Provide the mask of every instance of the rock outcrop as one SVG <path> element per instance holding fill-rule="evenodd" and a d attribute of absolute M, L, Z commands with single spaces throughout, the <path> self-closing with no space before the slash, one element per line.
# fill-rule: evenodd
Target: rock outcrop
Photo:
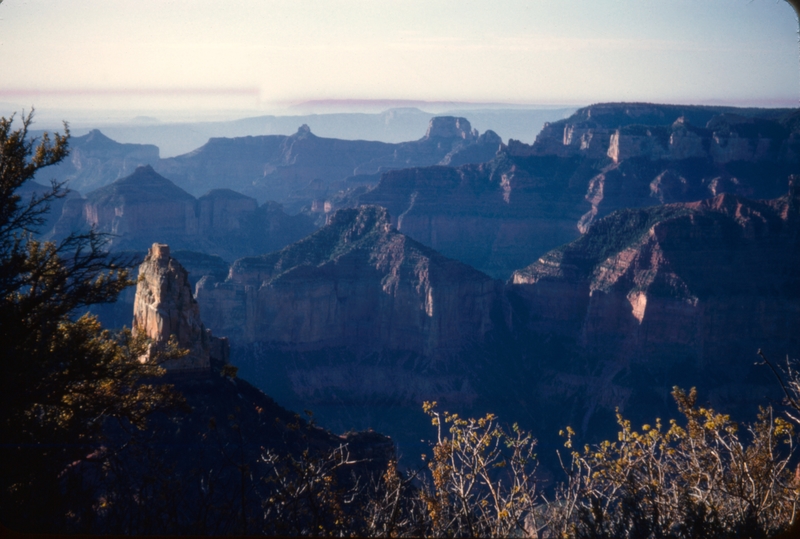
<path fill-rule="evenodd" d="M 132 174 L 139 165 L 156 165 L 159 161 L 159 147 L 148 144 L 125 144 L 114 141 L 96 129 L 83 136 L 71 137 L 69 141 L 70 152 L 68 158 L 60 163 L 41 172 L 41 180 L 48 180 L 53 177 L 66 182 L 69 189 L 83 193 L 106 186 L 116 180 Z"/>
<path fill-rule="evenodd" d="M 446 258 L 397 232 L 392 226 L 386 210 L 377 206 L 338 211 L 323 229 L 281 251 L 258 257 L 243 258 L 234 263 L 224 283 L 200 282 L 197 295 L 206 320 L 215 331 L 244 343 L 260 341 L 284 343 L 296 349 L 343 347 L 365 354 L 386 350 L 407 351 L 429 357 L 455 354 L 468 343 L 480 338 L 492 328 L 492 304 L 497 298 L 497 284 L 489 277 L 463 264 Z"/>
<path fill-rule="evenodd" d="M 384 206 L 390 210 L 399 231 L 441 252 L 497 277 L 507 278 L 513 270 L 531 263 L 547 251 L 578 237 L 596 220 L 620 208 L 647 207 L 665 203 L 698 201 L 724 192 L 750 198 L 774 198 L 783 192 L 787 175 L 800 173 L 800 131 L 796 130 L 798 113 L 790 110 L 743 109 L 619 103 L 595 105 L 580 110 L 571 117 L 545 126 L 532 146 L 510 140 L 491 161 L 478 165 L 465 165 L 455 168 L 430 167 L 384 172 L 378 187 L 357 197 L 358 202 Z"/>
<path fill-rule="evenodd" d="M 493 333 L 503 327 L 502 284 L 460 262 L 448 259 L 395 231 L 385 209 L 370 206 L 336 212 L 326 227 L 277 253 L 235 261 L 225 282 L 214 282 L 208 277 L 197 284 L 197 296 L 203 318 L 214 333 L 231 338 L 237 365 L 256 384 L 286 405 L 313 409 L 322 423 L 332 428 L 388 428 L 405 442 L 419 438 L 414 433 L 424 418 L 419 413 L 420 402 L 432 399 L 461 406 L 474 402 L 482 357 L 479 351 Z"/>
<path fill-rule="evenodd" d="M 199 280 L 206 276 L 215 280 L 224 280 L 228 273 L 230 264 L 218 256 L 187 250 L 170 250 L 170 256 L 188 271 L 188 281 L 193 292 Z M 130 314 L 133 310 L 136 293 L 136 287 L 131 287 L 122 291 L 115 302 L 92 305 L 90 309 L 105 328 L 114 329 L 120 329 L 124 326 L 130 326 L 131 321 Z M 139 251 L 127 251 L 115 253 L 115 255 L 120 256 L 126 265 L 130 267 L 130 277 L 134 280 L 138 279 L 139 267 L 150 252 L 150 249 Z"/>
<path fill-rule="evenodd" d="M 182 234 L 197 234 L 199 230 L 199 220 L 195 210 L 195 198 L 158 174 L 149 166 L 139 167 L 129 176 L 88 194 L 84 208 L 83 217 L 86 223 L 90 227 L 122 237 L 143 232 L 157 232 L 167 237 Z"/>
<path fill-rule="evenodd" d="M 521 421 L 539 433 L 545 443 L 555 443 L 550 435 L 569 423 L 590 437 L 608 437 L 616 406 L 637 422 L 673 413 L 669 392 L 673 385 L 697 386 L 714 407 L 745 417 L 776 393 L 768 371 L 753 365 L 758 347 L 774 357 L 800 353 L 800 275 L 800 191 L 794 182 L 788 195 L 762 202 L 725 193 L 702 201 L 619 211 L 594 222 L 580 239 L 543 256 L 535 264 L 516 272 L 504 289 L 485 275 L 441 256 L 395 230 L 386 211 L 373 206 L 339 211 L 323 229 L 277 253 L 238 260 L 222 283 L 209 277 L 198 283 L 198 302 L 209 327 L 233 340 L 237 364 L 258 385 L 283 402 L 312 408 L 329 425 L 373 426 L 390 433 L 408 449 L 419 424 L 411 420 L 421 401 L 436 399 L 464 413 L 496 412 L 509 421 Z M 462 169 L 438 167 L 437 188 L 471 186 Z M 534 161 L 553 158 L 532 155 Z"/>
<path fill-rule="evenodd" d="M 315 203 L 320 204 L 353 184 L 376 183 L 382 171 L 407 167 L 434 165 L 444 160 L 456 164 L 489 160 L 496 152 L 502 141 L 492 131 L 480 137 L 465 118 L 436 117 L 431 119 L 426 136 L 416 141 L 397 143 L 323 138 L 313 134 L 306 124 L 291 136 L 276 135 L 228 139 L 216 138 L 189 154 L 161 160 L 156 168 L 186 190 L 196 194 L 224 185 L 261 200 L 273 200 L 284 204 L 291 210 L 299 210 Z"/>
<path fill-rule="evenodd" d="M 394 230 L 385 209 L 369 206 L 335 212 L 328 224 L 310 236 L 275 253 L 236 260 L 224 282 L 215 282 L 210 276 L 197 283 L 197 296 L 204 322 L 217 334 L 231 338 L 235 362 L 242 374 L 286 406 L 312 409 L 320 423 L 334 429 L 371 428 L 389 433 L 409 455 L 420 453 L 419 433 L 428 421 L 420 411 L 421 402 L 433 399 L 462 409 L 478 399 L 478 387 L 488 367 L 485 349 L 505 326 L 501 283 L 464 264 L 445 257 Z"/>
<path fill-rule="evenodd" d="M 162 366 L 169 372 L 210 371 L 212 357 L 218 361 L 226 363 L 228 359 L 228 340 L 214 338 L 204 326 L 188 280 L 188 272 L 170 254 L 169 246 L 162 244 L 154 244 L 140 267 L 134 305 L 134 314 L 132 327 L 134 334 L 145 334 L 151 342 L 149 354 L 163 349 L 172 338 L 179 347 L 189 351 L 183 358 L 167 360 Z"/>
<path fill-rule="evenodd" d="M 577 237 L 579 233 L 576 224 L 591 207 L 583 198 L 581 186 L 592 173 L 581 160 L 535 156 L 527 158 L 510 158 L 504 154 L 483 165 L 466 165 L 455 168 L 442 166 L 391 171 L 383 174 L 379 186 L 357 198 L 360 203 L 380 205 L 388 209 L 398 231 L 450 257 L 461 261 L 497 278 L 506 278 L 516 269 L 527 265 L 545 252 Z"/>
<path fill-rule="evenodd" d="M 544 381 L 536 387 L 548 398 L 571 403 L 582 410 L 577 418 L 582 427 L 589 428 L 598 415 L 608 418 L 617 405 L 635 418 L 667 412 L 671 386 L 697 387 L 716 407 L 733 413 L 752 414 L 756 406 L 775 394 L 777 387 L 768 370 L 754 366 L 758 348 L 775 358 L 800 355 L 800 206 L 800 183 L 793 179 L 787 196 L 760 202 L 725 193 L 704 201 L 642 209 L 621 210 L 593 224 L 579 240 L 549 253 L 532 265 L 514 273 L 508 293 L 517 309 L 514 330 L 531 338 L 527 363 L 536 366 L 534 377 Z"/>
<path fill-rule="evenodd" d="M 733 161 L 796 160 L 800 142 L 798 135 L 793 135 L 797 112 L 791 109 L 743 109 L 727 107 L 681 106 L 638 103 L 610 103 L 591 106 L 578 110 L 571 118 L 546 124 L 531 147 L 516 141 L 509 143 L 509 153 L 519 156 L 540 155 L 577 156 L 598 159 L 608 156 L 615 164 L 630 158 L 642 157 L 652 160 L 679 160 L 691 158 L 705 158 L 716 164 L 723 164 Z"/>
<path fill-rule="evenodd" d="M 243 256 L 277 250 L 313 232 L 316 228 L 311 218 L 303 215 L 288 216 L 279 204 L 269 203 L 259 206 L 254 199 L 228 189 L 214 189 L 197 199 L 154 171 L 149 165 L 135 169 L 134 173 L 107 186 L 87 194 L 86 198 L 72 197 L 64 201 L 60 219 L 55 224 L 49 236 L 58 239 L 74 231 L 94 230 L 111 234 L 110 245 L 115 250 L 138 250 L 147 248 L 155 241 L 166 241 L 176 248 L 216 253 L 230 260 Z"/>

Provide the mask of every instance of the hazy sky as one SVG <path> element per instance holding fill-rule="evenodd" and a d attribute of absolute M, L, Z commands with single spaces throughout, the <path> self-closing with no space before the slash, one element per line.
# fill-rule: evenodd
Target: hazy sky
<path fill-rule="evenodd" d="M 800 92 L 800 65 L 798 61 L 797 20 L 791 8 L 781 0 L 457 0 L 208 0 L 0 0 L 0 103 L 65 108 L 113 108 L 144 111 L 172 108 L 264 109 L 313 99 L 394 99 L 551 104 L 575 104 L 624 100 L 796 106 Z"/>

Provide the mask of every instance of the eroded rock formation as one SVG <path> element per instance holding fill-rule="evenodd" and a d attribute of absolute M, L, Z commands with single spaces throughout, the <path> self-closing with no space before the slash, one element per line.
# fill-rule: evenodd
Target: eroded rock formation
<path fill-rule="evenodd" d="M 208 277 L 198 284 L 199 304 L 208 324 L 237 343 L 237 360 L 257 384 L 283 402 L 312 408 L 330 425 L 345 426 L 343 417 L 358 427 L 381 427 L 409 444 L 416 426 L 411 420 L 423 400 L 436 399 L 459 411 L 496 412 L 507 420 L 524 422 L 549 444 L 564 425 L 571 425 L 591 437 L 609 436 L 616 406 L 638 422 L 674 413 L 669 393 L 673 386 L 696 387 L 712 405 L 745 418 L 775 394 L 775 384 L 766 370 L 754 365 L 758 347 L 774 357 L 800 353 L 800 273 L 800 191 L 794 182 L 788 195 L 762 202 L 725 193 L 703 201 L 618 211 L 591 224 L 581 239 L 546 254 L 531 266 L 516 272 L 505 288 L 477 271 L 441 256 L 393 229 L 387 211 L 373 206 L 340 211 L 319 232 L 279 252 L 237 261 L 222 283 Z M 455 169 L 438 166 L 437 186 L 466 189 L 470 182 Z"/>
<path fill-rule="evenodd" d="M 766 369 L 755 366 L 758 348 L 776 359 L 800 353 L 800 201 L 800 183 L 793 179 L 787 196 L 761 202 L 726 194 L 698 202 L 618 211 L 592 225 L 581 239 L 549 253 L 527 268 L 514 273 L 509 290 L 517 309 L 516 330 L 532 337 L 529 363 L 536 366 L 536 377 L 548 381 L 539 388 L 547 398 L 585 402 L 579 420 L 585 429 L 601 410 L 606 418 L 616 406 L 633 411 L 666 409 L 672 385 L 697 386 L 717 408 L 750 414 L 778 388 Z"/>
<path fill-rule="evenodd" d="M 293 348 L 345 347 L 367 353 L 388 349 L 410 351 L 427 356 L 452 354 L 491 329 L 492 303 L 496 300 L 497 284 L 489 277 L 463 264 L 446 258 L 397 232 L 392 226 L 386 210 L 377 206 L 338 211 L 325 228 L 281 251 L 259 257 L 244 258 L 235 262 L 227 279 L 222 283 L 200 282 L 198 288 L 198 298 L 210 327 L 241 342 L 269 341 L 290 344 Z"/>
<path fill-rule="evenodd" d="M 95 129 L 84 136 L 71 137 L 69 142 L 70 152 L 67 159 L 43 172 L 41 180 L 47 182 L 52 178 L 67 182 L 68 187 L 72 190 L 84 193 L 104 186 L 116 180 L 132 174 L 139 165 L 155 165 L 159 160 L 159 147 L 149 144 L 127 144 L 119 143 L 104 135 L 101 131 Z"/>
<path fill-rule="evenodd" d="M 53 227 L 51 236 L 59 239 L 74 231 L 95 230 L 114 235 L 109 238 L 111 247 L 117 250 L 144 250 L 155 241 L 167 242 L 175 248 L 216 253 L 232 261 L 242 256 L 276 250 L 313 232 L 317 228 L 311 219 L 303 215 L 289 216 L 278 203 L 268 203 L 259 207 L 256 200 L 229 189 L 214 189 L 197 199 L 148 166 L 137 167 L 133 174 L 87 194 L 86 198 L 72 197 L 65 200 L 60 218 Z"/>
<path fill-rule="evenodd" d="M 578 237 L 596 220 L 620 208 L 647 207 L 665 203 L 698 201 L 724 192 L 750 198 L 773 198 L 782 194 L 788 174 L 800 173 L 800 132 L 796 129 L 798 112 L 789 110 L 746 109 L 620 103 L 595 105 L 580 110 L 569 118 L 545 126 L 532 146 L 511 140 L 492 161 L 453 168 L 431 167 L 385 172 L 378 187 L 357 197 L 359 202 L 388 207 L 399 231 L 443 253 L 497 277 L 507 278 L 513 270 L 530 264 L 545 252 Z"/>
<path fill-rule="evenodd" d="M 309 237 L 273 254 L 237 260 L 225 281 L 215 283 L 209 278 L 199 282 L 197 295 L 203 317 L 216 334 L 229 337 L 237 349 L 237 360 L 251 379 L 283 403 L 313 408 L 331 427 L 348 428 L 342 419 L 350 417 L 354 428 L 384 428 L 388 423 L 366 422 L 365 411 L 371 418 L 404 413 L 418 423 L 420 402 L 436 398 L 441 402 L 468 404 L 476 398 L 474 385 L 476 365 L 467 360 L 492 332 L 504 324 L 501 302 L 503 284 L 461 263 L 447 258 L 395 231 L 384 208 L 368 207 L 338 211 L 327 225 Z M 392 404 L 389 408 L 378 410 L 368 403 Z M 332 405 L 335 411 L 325 416 Z"/>
<path fill-rule="evenodd" d="M 188 354 L 181 358 L 167 361 L 163 366 L 168 372 L 183 371 L 209 371 L 212 357 L 220 362 L 228 362 L 227 340 L 214 338 L 203 324 L 197 303 L 193 297 L 186 270 L 171 256 L 169 246 L 162 244 L 154 244 L 140 267 L 134 305 L 133 334 L 144 334 L 151 340 L 150 353 L 165 348 L 170 339 L 174 339 L 179 347 L 188 350 Z"/>
<path fill-rule="evenodd" d="M 558 155 L 563 157 L 579 155 L 591 158 L 611 157 L 615 162 L 635 156 L 643 156 L 653 159 L 683 159 L 689 157 L 709 157 L 720 163 L 737 160 L 758 160 L 771 153 L 796 154 L 800 139 L 791 136 L 796 111 L 789 109 L 751 109 L 728 107 L 689 106 L 640 103 L 605 103 L 585 107 L 566 119 L 546 124 L 531 147 L 518 142 L 508 144 L 513 155 Z"/>
<path fill-rule="evenodd" d="M 451 117 L 436 117 L 431 119 L 426 135 L 419 140 L 399 143 L 335 139 L 316 136 L 306 124 L 291 136 L 276 135 L 227 139 L 215 138 L 191 153 L 159 161 L 156 169 L 190 192 L 199 194 L 222 184 L 261 200 L 273 200 L 285 204 L 292 212 L 313 204 L 324 205 L 326 200 L 354 184 L 376 184 L 382 171 L 408 167 L 433 165 L 441 162 L 456 164 L 486 161 L 494 156 L 502 141 L 491 130 L 480 137 L 465 118 Z"/>

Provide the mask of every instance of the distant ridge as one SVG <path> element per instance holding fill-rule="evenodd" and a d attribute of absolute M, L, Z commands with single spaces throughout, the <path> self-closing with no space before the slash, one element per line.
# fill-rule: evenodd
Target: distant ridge
<path fill-rule="evenodd" d="M 132 174 L 109 185 L 93 191 L 87 195 L 87 200 L 94 204 L 121 204 L 127 202 L 135 202 L 139 203 L 155 201 L 194 200 L 193 196 L 159 174 L 149 165 L 137 167 Z"/>
<path fill-rule="evenodd" d="M 197 199 L 148 165 L 137 167 L 132 174 L 91 192 L 84 198 L 77 195 L 65 200 L 63 210 L 47 236 L 59 239 L 74 231 L 82 231 L 93 227 L 100 232 L 111 233 L 109 247 L 116 250 L 141 250 L 156 242 L 168 241 L 178 249 L 188 249 L 218 255 L 229 260 L 279 249 L 313 232 L 316 228 L 311 218 L 305 215 L 288 216 L 281 205 L 273 202 L 259 206 L 255 199 L 226 188 L 212 189 Z"/>

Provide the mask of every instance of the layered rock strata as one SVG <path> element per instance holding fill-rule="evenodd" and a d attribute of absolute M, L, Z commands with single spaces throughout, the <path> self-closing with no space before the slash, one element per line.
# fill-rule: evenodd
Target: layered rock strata
<path fill-rule="evenodd" d="M 393 223 L 399 231 L 449 257 L 459 260 L 495 277 L 506 278 L 516 269 L 530 263 L 544 252 L 576 238 L 579 233 L 576 224 L 591 207 L 582 197 L 581 185 L 596 172 L 591 165 L 577 159 L 563 159 L 551 156 L 520 158 L 511 158 L 504 154 L 487 163 L 454 168 L 441 166 L 393 171 L 383 174 L 379 186 L 357 198 L 359 202 L 386 207 L 392 215 Z"/>
<path fill-rule="evenodd" d="M 212 357 L 224 363 L 228 360 L 228 340 L 214 338 L 201 321 L 198 305 L 193 296 L 187 272 L 170 254 L 169 246 L 162 244 L 154 244 L 139 268 L 139 274 L 133 310 L 134 314 L 132 327 L 134 335 L 145 334 L 150 341 L 150 355 L 165 348 L 172 338 L 180 348 L 188 350 L 188 354 L 183 357 L 166 361 L 162 366 L 169 372 L 206 371 L 210 370 Z"/>
<path fill-rule="evenodd" d="M 537 387 L 547 399 L 582 400 L 586 403 L 578 419 L 585 429 L 601 410 L 608 418 L 615 406 L 630 410 L 666 410 L 672 385 L 700 386 L 705 398 L 726 411 L 752 414 L 756 406 L 775 395 L 776 384 L 766 369 L 754 366 L 758 348 L 775 358 L 800 355 L 800 197 L 800 182 L 793 178 L 788 195 L 773 200 L 753 201 L 725 193 L 700 202 L 618 211 L 592 225 L 581 239 L 543 256 L 535 264 L 514 273 L 508 290 L 513 304 L 520 306 L 515 316 L 517 334 L 527 334 L 532 348 L 527 360 L 537 367 L 535 376 L 548 382 Z"/>
<path fill-rule="evenodd" d="M 476 365 L 467 360 L 503 322 L 501 283 L 461 263 L 446 258 L 395 231 L 385 209 L 370 206 L 336 212 L 327 225 L 309 237 L 273 254 L 237 260 L 224 283 L 205 278 L 198 283 L 197 296 L 204 319 L 216 334 L 228 336 L 235 345 L 238 365 L 261 387 L 287 405 L 312 407 L 329 425 L 344 428 L 343 417 L 352 420 L 350 427 L 380 429 L 399 425 L 394 420 L 404 414 L 418 424 L 420 402 L 431 399 L 464 405 L 475 401 Z"/>
<path fill-rule="evenodd" d="M 224 280 L 229 270 L 230 264 L 224 261 L 221 257 L 193 251 L 169 249 L 171 258 L 177 260 L 180 265 L 187 270 L 189 283 L 191 290 L 195 290 L 197 282 L 206 276 L 216 280 Z M 122 291 L 115 302 L 92 305 L 91 310 L 105 328 L 114 329 L 120 329 L 125 326 L 130 326 L 131 321 L 130 314 L 133 310 L 136 293 L 136 287 L 131 287 Z M 127 251 L 115 253 L 123 264 L 130 267 L 130 278 L 137 281 L 139 267 L 150 252 L 149 248 L 147 251 Z"/>
<path fill-rule="evenodd" d="M 507 278 L 513 270 L 531 263 L 547 251 L 578 237 L 596 220 L 620 208 L 647 207 L 665 203 L 698 201 L 724 192 L 754 199 L 781 196 L 787 175 L 800 172 L 800 131 L 796 130 L 798 112 L 790 110 L 743 109 L 619 103 L 595 105 L 580 110 L 571 117 L 545 126 L 532 146 L 511 140 L 491 161 L 478 165 L 465 165 L 455 168 L 430 167 L 386 172 L 376 188 L 357 197 L 358 202 L 384 206 L 390 210 L 399 231 L 448 255 L 497 277 Z"/>
<path fill-rule="evenodd" d="M 47 181 L 51 178 L 56 178 L 60 181 L 66 181 L 69 188 L 74 191 L 85 192 L 100 188 L 116 180 L 132 174 L 138 166 L 155 165 L 159 160 L 159 147 L 149 144 L 125 144 L 116 142 L 96 129 L 83 136 L 71 137 L 69 141 L 70 152 L 68 158 L 56 165 L 40 173 L 41 179 Z"/>
<path fill-rule="evenodd" d="M 457 164 L 489 160 L 496 153 L 502 141 L 491 131 L 479 136 L 466 119 L 455 117 L 436 117 L 431 119 L 425 136 L 418 140 L 400 143 L 333 139 L 315 136 L 306 124 L 291 136 L 276 135 L 227 139 L 215 138 L 191 153 L 159 161 L 156 169 L 188 191 L 197 194 L 221 185 L 225 185 L 261 200 L 274 200 L 284 204 L 293 211 L 315 204 L 323 206 L 326 200 L 355 183 L 376 183 L 381 172 L 405 167 L 433 165 L 442 162 Z"/>
<path fill-rule="evenodd" d="M 289 217 L 278 203 L 268 203 L 259 207 L 256 200 L 229 189 L 214 189 L 197 199 L 154 171 L 150 165 L 136 168 L 133 174 L 88 194 L 85 198 L 74 196 L 64 202 L 60 217 L 49 234 L 58 240 L 72 232 L 91 229 L 110 234 L 110 247 L 116 250 L 124 249 L 131 250 L 145 249 L 155 241 L 166 241 L 177 248 L 216 253 L 230 260 L 249 254 L 255 254 L 278 249 L 303 237 L 317 229 L 311 219 L 302 215 Z"/>
<path fill-rule="evenodd" d="M 377 206 L 338 211 L 325 228 L 281 251 L 259 257 L 244 258 L 235 262 L 223 283 L 202 282 L 198 284 L 198 299 L 211 328 L 240 342 L 266 341 L 290 344 L 294 348 L 345 347 L 367 353 L 384 349 L 409 351 L 428 356 L 453 353 L 490 330 L 492 305 L 496 298 L 496 283 L 489 277 L 463 264 L 446 258 L 397 232 L 392 226 L 386 210 Z"/>
<path fill-rule="evenodd" d="M 517 155 L 558 155 L 564 157 L 578 155 L 593 158 L 612 157 L 615 161 L 639 155 L 655 158 L 681 159 L 692 156 L 710 156 L 719 161 L 759 159 L 772 145 L 772 152 L 796 153 L 799 141 L 796 136 L 786 141 L 793 129 L 795 109 L 753 109 L 726 107 L 664 105 L 644 103 L 605 103 L 585 107 L 566 119 L 546 124 L 531 147 L 517 142 L 508 146 Z"/>
<path fill-rule="evenodd" d="M 777 394 L 768 370 L 754 365 L 759 347 L 775 358 L 800 354 L 800 274 L 800 191 L 794 182 L 787 196 L 761 202 L 727 194 L 697 202 L 618 211 L 593 223 L 579 240 L 545 254 L 534 264 L 517 272 L 505 287 L 465 265 L 446 259 L 395 230 L 386 211 L 375 206 L 338 211 L 323 230 L 277 253 L 238 260 L 222 283 L 209 277 L 198 283 L 198 300 L 208 325 L 235 342 L 237 363 L 260 386 L 285 403 L 313 408 L 327 424 L 379 427 L 395 435 L 408 448 L 422 422 L 413 420 L 422 401 L 434 399 L 464 413 L 493 412 L 534 429 L 546 446 L 565 425 L 571 425 L 588 437 L 607 437 L 614 427 L 615 407 L 638 422 L 675 415 L 669 393 L 673 385 L 699 388 L 704 398 L 720 409 L 744 418 Z M 461 181 L 451 168 L 441 167 L 441 184 Z"/>

